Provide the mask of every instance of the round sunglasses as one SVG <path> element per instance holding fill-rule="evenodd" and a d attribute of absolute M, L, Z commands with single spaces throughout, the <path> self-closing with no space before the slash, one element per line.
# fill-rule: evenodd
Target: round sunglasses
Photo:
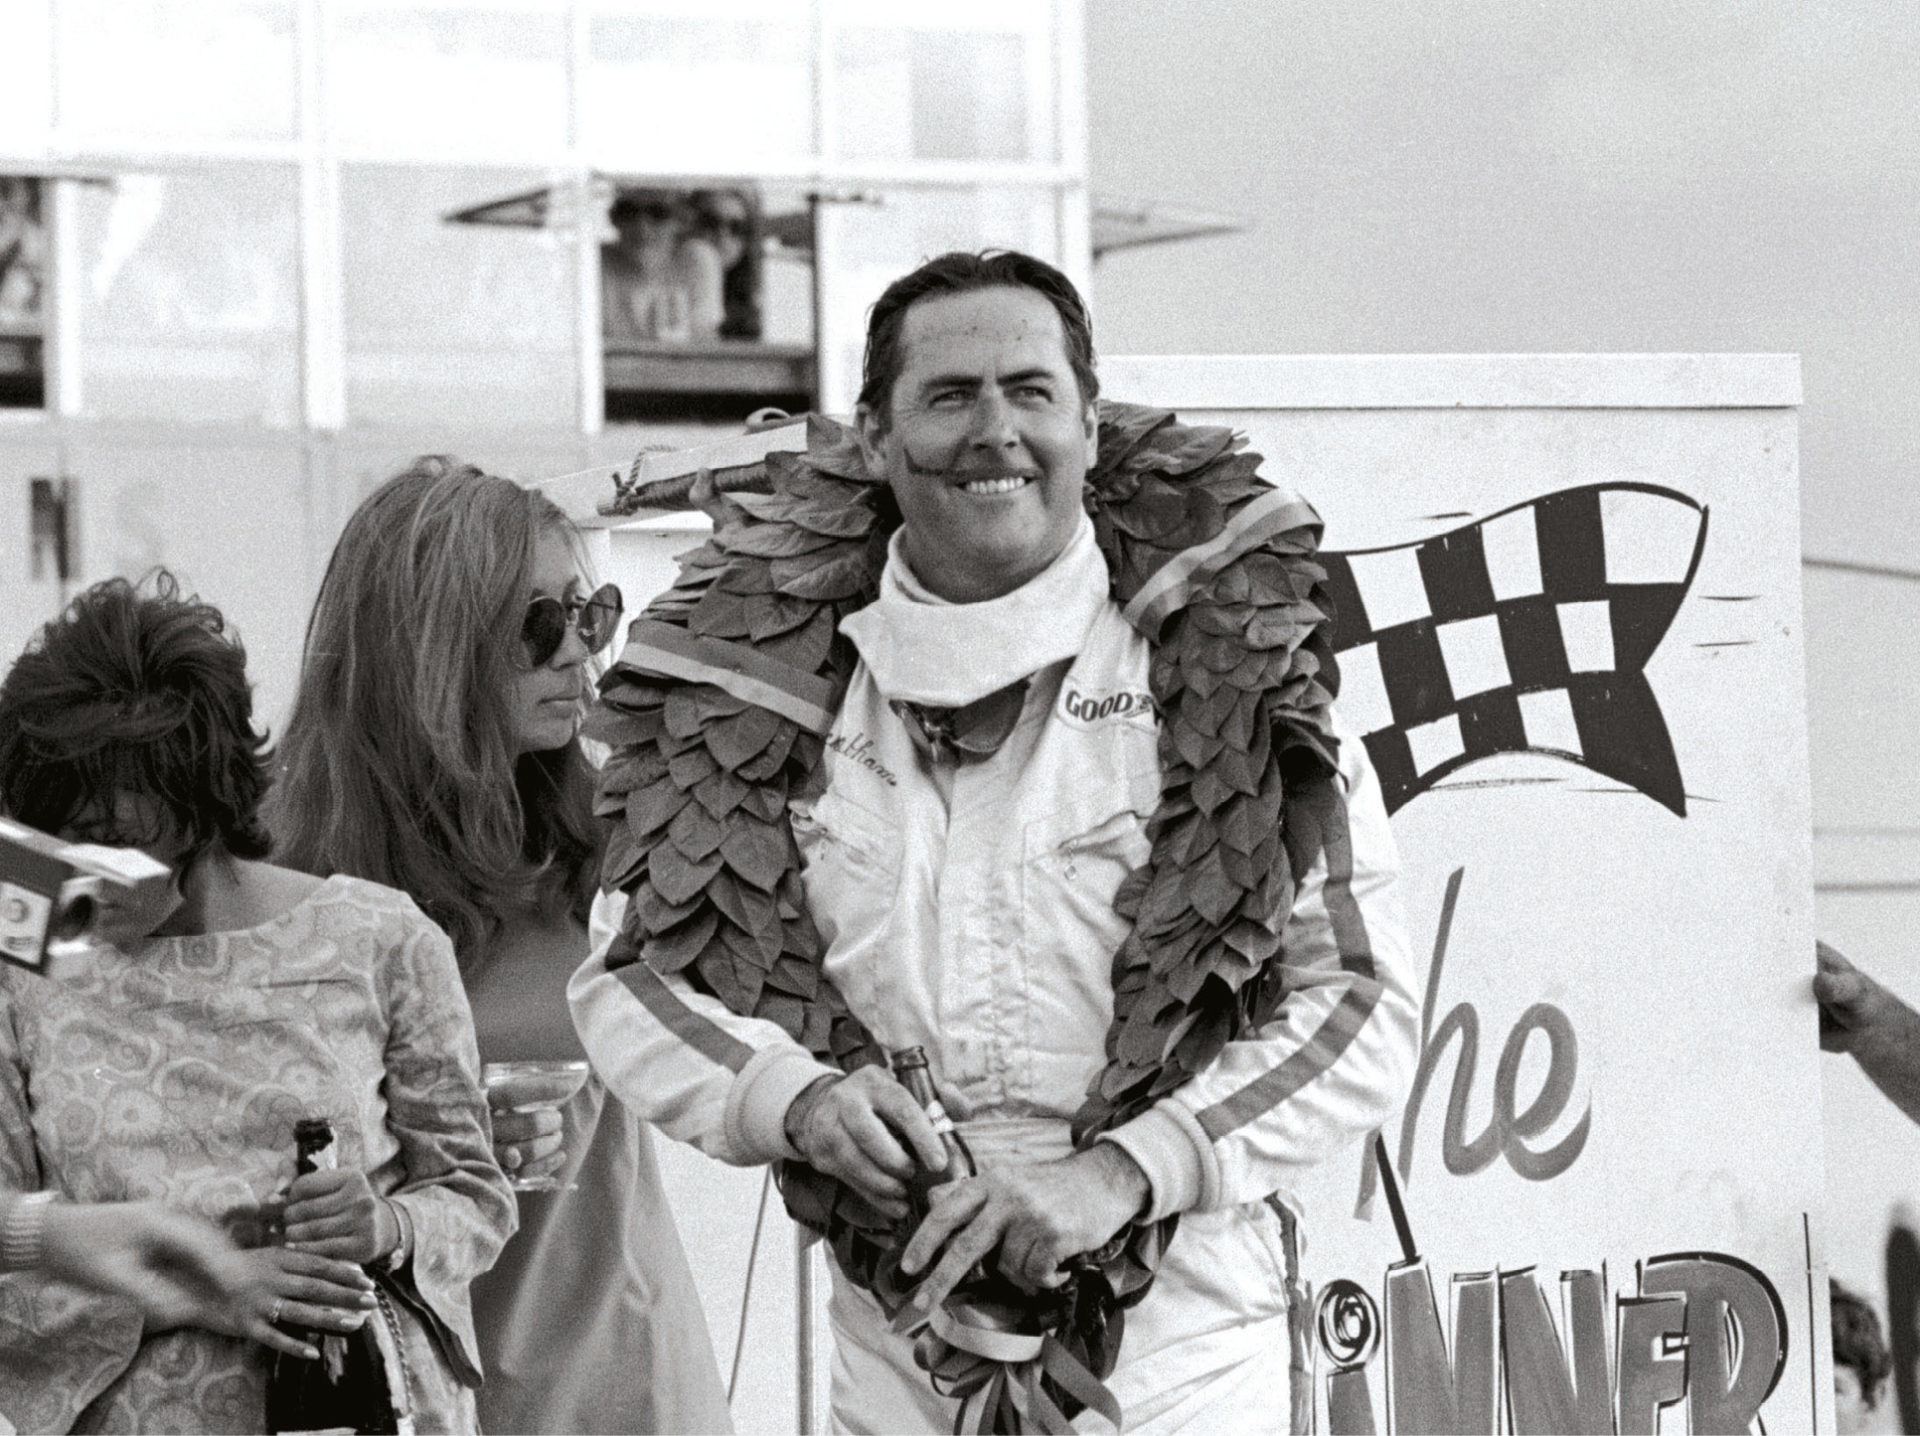
<path fill-rule="evenodd" d="M 530 667 L 539 667 L 549 662 L 562 646 L 569 628 L 576 630 L 588 655 L 600 653 L 613 638 L 623 612 L 623 597 L 617 585 L 608 582 L 586 598 L 560 599 L 545 595 L 533 599 L 528 605 L 521 635 L 525 658 Z"/>

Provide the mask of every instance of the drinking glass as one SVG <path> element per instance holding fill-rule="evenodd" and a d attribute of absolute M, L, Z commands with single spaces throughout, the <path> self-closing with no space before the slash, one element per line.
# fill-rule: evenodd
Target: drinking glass
<path fill-rule="evenodd" d="M 491 1108 L 497 1112 L 528 1112 L 561 1107 L 583 1087 L 591 1071 L 589 1063 L 579 1060 L 525 1060 L 485 1063 L 482 1073 Z M 510 1173 L 510 1184 L 516 1192 L 570 1190 L 572 1185 L 561 1181 L 557 1173 L 532 1178 Z"/>

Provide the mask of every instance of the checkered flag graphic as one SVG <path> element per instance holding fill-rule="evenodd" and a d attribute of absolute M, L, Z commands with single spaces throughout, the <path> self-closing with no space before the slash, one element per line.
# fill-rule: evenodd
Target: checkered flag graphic
<path fill-rule="evenodd" d="M 1689 590 L 1704 547 L 1709 511 L 1686 494 L 1653 485 L 1615 481 L 1555 491 L 1426 540 L 1393 547 L 1322 555 L 1337 610 L 1333 643 L 1341 670 L 1340 708 L 1362 735 L 1392 813 L 1466 764 L 1501 753 L 1534 752 L 1565 758 L 1635 788 L 1684 818 L 1687 795 L 1665 721 L 1644 671 Z"/>

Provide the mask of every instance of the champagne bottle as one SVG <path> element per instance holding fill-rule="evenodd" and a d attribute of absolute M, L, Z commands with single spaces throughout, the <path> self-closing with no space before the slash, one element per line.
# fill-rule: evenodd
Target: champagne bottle
<path fill-rule="evenodd" d="M 272 1433 L 377 1433 L 381 1436 L 396 1436 L 401 1429 L 386 1366 L 373 1327 L 382 1318 L 376 1310 L 352 1333 L 308 1327 L 288 1321 L 277 1323 L 282 1330 L 320 1352 L 317 1361 L 275 1351 L 266 1388 L 265 1431 Z M 295 1122 L 295 1170 L 298 1175 L 337 1167 L 336 1137 L 330 1119 L 309 1117 Z"/>
<path fill-rule="evenodd" d="M 938 1169 L 929 1169 L 922 1164 L 908 1183 L 909 1203 L 916 1224 L 926 1216 L 933 1190 L 947 1183 L 977 1174 L 977 1168 L 970 1151 L 940 1101 L 932 1084 L 927 1056 L 921 1047 L 913 1046 L 894 1052 L 891 1059 L 894 1075 L 926 1112 L 948 1155 L 945 1165 Z"/>

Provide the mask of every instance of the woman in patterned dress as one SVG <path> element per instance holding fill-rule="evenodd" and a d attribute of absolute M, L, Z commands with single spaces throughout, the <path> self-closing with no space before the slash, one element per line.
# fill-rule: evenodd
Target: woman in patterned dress
<path fill-rule="evenodd" d="M 577 735 L 591 689 L 587 659 L 613 638 L 618 598 L 590 595 L 574 527 L 545 497 L 454 460 L 429 456 L 382 486 L 347 521 L 311 617 L 299 692 L 282 747 L 284 766 L 270 816 L 281 860 L 314 874 L 349 873 L 403 889 L 453 935 L 485 1061 L 584 1059 L 566 1002 L 566 983 L 590 950 L 585 922 L 597 883 L 600 837 L 591 808 L 594 777 Z M 492 1270 L 473 1284 L 473 1309 L 488 1378 L 479 1398 L 483 1429 L 519 1432 L 712 1432 L 730 1429 L 728 1410 L 692 1277 L 661 1185 L 649 1131 L 594 1078 L 556 1114 L 513 1113 L 514 1098 L 495 1089 L 494 1136 L 501 1165 L 533 1176 L 557 1171 L 564 1189 L 520 1193 L 520 1230 Z"/>
<path fill-rule="evenodd" d="M 396 1344 L 415 1431 L 473 1431 L 479 1366 L 466 1289 L 514 1229 L 512 1195 L 492 1156 L 470 1017 L 448 940 L 402 893 L 348 877 L 321 880 L 260 861 L 269 847 L 257 810 L 269 778 L 265 739 L 254 731 L 243 654 L 213 607 L 182 598 L 165 574 L 148 595 L 117 579 L 92 587 L 46 628 L 0 684 L 0 811 L 68 839 L 139 847 L 175 871 L 175 903 L 131 920 L 107 914 L 113 939 L 57 955 L 47 976 L 0 966 L 0 1188 L 55 1191 L 76 1202 L 157 1201 L 212 1219 L 260 1221 L 262 1205 L 285 1199 L 285 1243 L 252 1250 L 262 1317 L 300 1327 L 346 1331 L 379 1319 Z M 202 1325 L 188 1306 L 174 1313 L 83 1290 L 37 1271 L 0 1274 L 0 1413 L 22 1431 L 262 1431 L 268 1348 Z M 294 1179 L 294 1124 L 303 1117 L 332 1119 L 339 1167 Z"/>

